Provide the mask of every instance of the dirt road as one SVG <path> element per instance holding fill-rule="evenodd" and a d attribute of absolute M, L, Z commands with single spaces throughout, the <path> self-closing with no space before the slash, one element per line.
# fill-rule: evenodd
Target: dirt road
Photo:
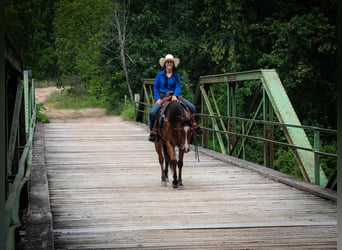
<path fill-rule="evenodd" d="M 101 108 L 89 108 L 76 110 L 70 109 L 54 109 L 46 104 L 43 106 L 47 109 L 43 111 L 49 118 L 51 123 L 73 123 L 88 122 L 86 123 L 93 122 L 113 122 L 122 120 L 120 116 L 116 116 L 106 115 L 106 110 Z M 52 93 L 61 91 L 62 90 L 55 87 L 48 87 L 46 88 L 36 88 L 35 93 L 36 103 L 40 103 L 46 101 L 50 97 Z"/>

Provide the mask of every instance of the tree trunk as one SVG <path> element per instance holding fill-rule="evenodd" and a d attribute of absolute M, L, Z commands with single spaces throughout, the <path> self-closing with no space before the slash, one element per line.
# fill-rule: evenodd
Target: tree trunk
<path fill-rule="evenodd" d="M 115 24 L 118 34 L 118 41 L 120 49 L 120 55 L 122 63 L 123 70 L 124 72 L 131 101 L 134 101 L 134 98 L 129 80 L 128 68 L 127 68 L 125 52 L 125 48 L 126 28 L 129 16 L 129 9 L 130 1 L 128 0 L 126 4 L 125 0 L 121 9 L 115 0 L 114 9 L 114 18 Z M 120 8 L 122 12 L 121 15 L 118 12 Z"/>

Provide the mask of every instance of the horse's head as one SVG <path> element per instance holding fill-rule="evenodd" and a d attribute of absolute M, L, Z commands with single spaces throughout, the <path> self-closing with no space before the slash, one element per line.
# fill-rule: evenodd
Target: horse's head
<path fill-rule="evenodd" d="M 186 153 L 190 151 L 190 143 L 193 132 L 192 131 L 192 123 L 190 119 L 188 118 L 184 118 L 182 122 L 182 126 L 184 135 L 182 136 L 181 137 L 181 150 L 182 150 Z"/>
<path fill-rule="evenodd" d="M 190 112 L 188 110 L 184 105 L 178 102 L 175 102 L 170 108 L 169 116 L 168 119 L 170 123 L 172 132 L 173 134 L 172 139 L 175 145 L 176 145 L 180 148 L 179 149 L 187 153 L 188 152 L 190 151 L 190 144 L 192 133 L 193 135 L 192 128 L 192 124 Z"/>

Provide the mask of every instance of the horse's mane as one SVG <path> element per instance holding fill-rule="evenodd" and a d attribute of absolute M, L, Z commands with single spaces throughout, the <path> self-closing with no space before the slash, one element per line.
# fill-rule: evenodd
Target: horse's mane
<path fill-rule="evenodd" d="M 173 127 L 177 127 L 177 126 L 180 121 L 180 125 L 183 126 L 187 125 L 191 126 L 191 122 L 190 117 L 186 114 L 189 114 L 188 109 L 183 103 L 179 102 L 171 102 L 168 106 L 167 108 L 166 115 L 168 118 L 168 120 Z"/>

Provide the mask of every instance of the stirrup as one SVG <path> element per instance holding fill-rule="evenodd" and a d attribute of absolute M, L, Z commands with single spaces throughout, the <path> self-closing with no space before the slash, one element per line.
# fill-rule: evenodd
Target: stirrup
<path fill-rule="evenodd" d="M 203 129 L 201 129 L 199 125 L 198 126 L 197 122 L 193 122 L 193 127 L 195 131 L 196 135 L 203 135 L 204 133 Z"/>

